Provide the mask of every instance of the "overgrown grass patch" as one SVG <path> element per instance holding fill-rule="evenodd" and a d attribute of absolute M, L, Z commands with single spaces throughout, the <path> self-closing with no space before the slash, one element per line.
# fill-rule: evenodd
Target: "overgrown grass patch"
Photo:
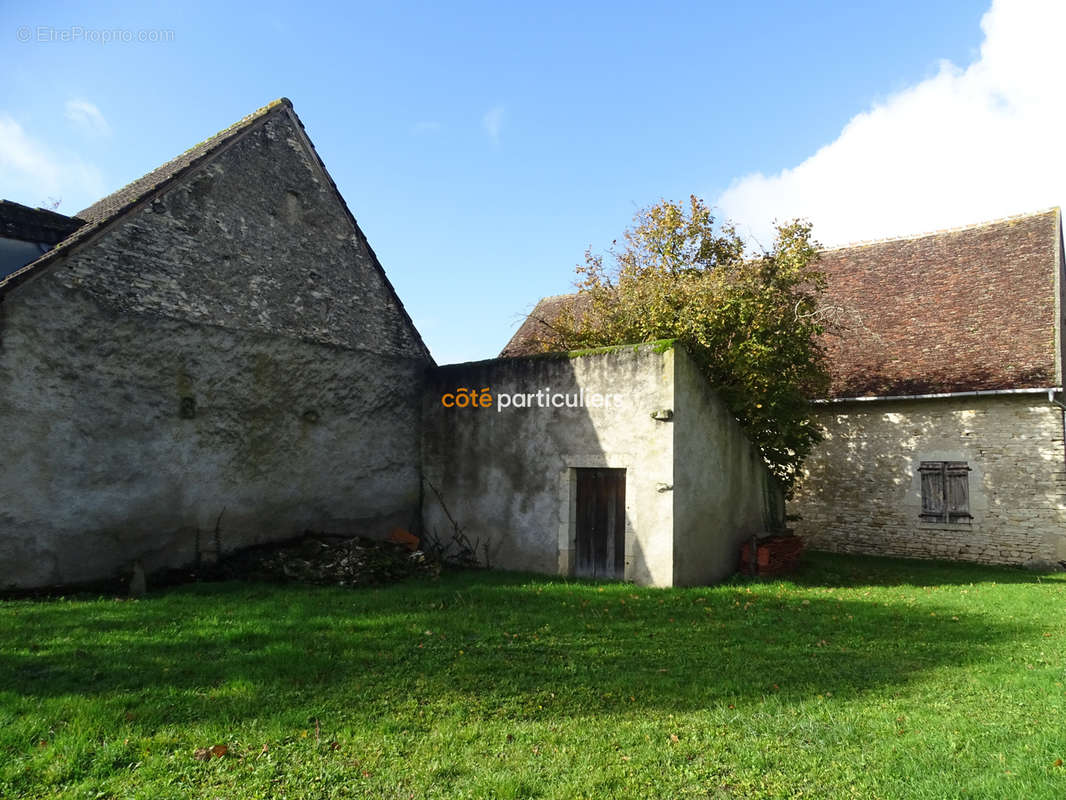
<path fill-rule="evenodd" d="M 461 573 L 373 590 L 232 583 L 189 585 L 133 600 L 106 598 L 0 602 L 0 797 L 131 798 L 418 798 L 1061 797 L 1066 795 L 1066 661 L 1066 577 L 970 566 L 815 555 L 792 581 L 731 583 L 713 588 L 662 590 L 497 573 Z M 223 757 L 198 760 L 194 752 L 217 744 L 229 748 Z"/>

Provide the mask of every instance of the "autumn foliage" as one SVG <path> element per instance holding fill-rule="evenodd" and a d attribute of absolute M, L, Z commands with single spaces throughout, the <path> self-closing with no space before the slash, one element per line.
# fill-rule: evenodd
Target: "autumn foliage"
<path fill-rule="evenodd" d="M 797 220 L 777 227 L 777 237 L 769 249 L 753 257 L 745 252 L 745 244 L 731 225 L 717 225 L 704 202 L 693 196 L 687 206 L 665 201 L 639 212 L 619 245 L 616 240 L 604 256 L 587 250 L 577 283 L 582 299 L 552 323 L 560 346 L 572 349 L 676 338 L 697 361 L 711 384 L 760 448 L 770 469 L 790 489 L 801 464 L 821 435 L 810 413 L 809 398 L 824 394 L 829 382 L 820 337 L 826 325 L 819 312 L 819 298 L 825 288 L 825 276 L 817 267 L 818 248 L 808 223 Z"/>

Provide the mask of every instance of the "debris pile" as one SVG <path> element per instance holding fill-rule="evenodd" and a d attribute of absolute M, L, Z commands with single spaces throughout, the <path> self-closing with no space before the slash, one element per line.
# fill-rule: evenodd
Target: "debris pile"
<path fill-rule="evenodd" d="M 441 568 L 440 561 L 430 557 L 418 547 L 419 540 L 411 534 L 401 537 L 395 535 L 385 542 L 361 536 L 349 537 L 309 533 L 299 540 L 250 548 L 225 557 L 216 567 L 219 577 L 230 578 L 287 581 L 326 585 L 355 586 L 389 583 L 415 576 L 438 576 Z"/>

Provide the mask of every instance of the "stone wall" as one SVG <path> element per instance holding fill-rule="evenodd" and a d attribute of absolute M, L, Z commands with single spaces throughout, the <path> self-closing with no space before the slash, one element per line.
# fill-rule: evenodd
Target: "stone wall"
<path fill-rule="evenodd" d="M 773 528 L 774 520 L 783 521 L 783 493 L 767 468 L 758 449 L 747 437 L 740 425 L 710 387 L 694 362 L 678 349 L 675 362 L 674 471 L 674 585 L 703 585 L 719 581 L 736 570 L 742 541 Z"/>
<path fill-rule="evenodd" d="M 197 170 L 8 294 L 0 305 L 0 429 L 4 466 L 0 474 L 0 588 L 69 583 L 110 577 L 140 558 L 148 570 L 191 562 L 197 547 L 211 555 L 217 519 L 223 549 L 296 535 L 306 530 L 384 535 L 393 525 L 416 526 L 419 520 L 421 383 L 429 358 L 362 238 L 287 115 L 273 116 Z"/>
<path fill-rule="evenodd" d="M 575 468 L 625 468 L 625 578 L 642 584 L 669 585 L 673 582 L 672 496 L 673 470 L 673 424 L 652 419 L 653 410 L 673 408 L 673 352 L 642 345 L 572 358 L 565 355 L 492 360 L 436 368 L 429 377 L 424 408 L 423 469 L 428 480 L 439 489 L 450 511 L 470 539 L 482 542 L 492 567 L 571 575 L 574 546 Z M 441 405 L 442 395 L 460 388 L 490 388 L 493 394 L 550 392 L 571 395 L 579 393 L 620 394 L 624 399 L 621 408 L 565 407 L 500 408 L 498 400 L 492 408 L 446 408 Z M 427 490 L 424 503 L 424 527 L 447 540 L 452 527 L 435 496 Z"/>
<path fill-rule="evenodd" d="M 576 535 L 576 469 L 594 467 L 625 469 L 625 580 L 660 586 L 708 584 L 734 572 L 742 539 L 765 530 L 768 499 L 780 499 L 760 456 L 733 417 L 712 392 L 684 350 L 655 344 L 614 348 L 570 358 L 566 354 L 503 359 L 436 368 L 429 379 L 424 408 L 423 470 L 469 538 L 485 544 L 492 567 L 573 575 Z M 460 388 L 490 388 L 493 394 L 521 392 L 592 393 L 619 395 L 625 402 L 617 408 L 445 408 L 441 397 Z M 424 528 L 446 539 L 452 526 L 432 490 L 424 495 Z"/>
<path fill-rule="evenodd" d="M 406 357 L 425 357 L 426 352 L 364 238 L 352 220 L 297 122 L 281 109 L 269 115 L 204 164 L 111 224 L 105 231 L 67 257 L 52 277 L 68 287 L 79 289 L 114 310 L 172 317 L 234 329 L 302 338 L 321 343 Z"/>
<path fill-rule="evenodd" d="M 811 455 L 789 511 L 803 517 L 793 525 L 813 549 L 907 557 L 955 559 L 998 564 L 1046 563 L 1066 559 L 1066 481 L 1061 410 L 1049 404 L 1045 394 L 1031 394 L 900 401 L 852 402 L 822 406 L 817 417 L 827 431 L 827 439 Z M 918 467 L 921 461 L 965 461 L 970 468 L 969 479 L 971 522 L 946 524 L 921 522 L 921 488 Z"/>

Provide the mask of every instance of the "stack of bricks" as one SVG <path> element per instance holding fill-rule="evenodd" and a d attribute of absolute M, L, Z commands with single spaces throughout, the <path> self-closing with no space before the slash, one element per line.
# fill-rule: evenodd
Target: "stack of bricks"
<path fill-rule="evenodd" d="M 784 535 L 760 539 L 757 542 L 754 574 L 761 576 L 775 576 L 792 572 L 797 568 L 803 548 L 803 540 L 796 536 Z M 749 539 L 741 548 L 741 571 L 752 575 L 752 543 Z"/>

